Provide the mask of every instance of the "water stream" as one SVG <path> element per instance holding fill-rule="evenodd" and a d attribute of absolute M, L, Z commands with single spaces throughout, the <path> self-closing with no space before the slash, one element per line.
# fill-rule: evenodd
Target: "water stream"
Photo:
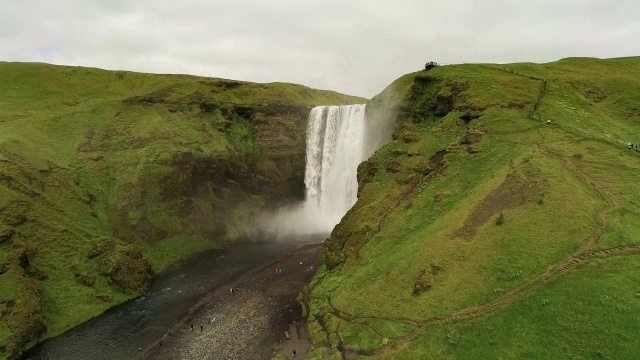
<path fill-rule="evenodd" d="M 309 117 L 307 131 L 306 167 L 305 178 L 307 211 L 315 213 L 312 218 L 323 222 L 326 230 L 330 231 L 353 205 L 357 199 L 357 167 L 364 159 L 365 105 L 352 105 L 348 106 L 323 106 L 312 109 Z"/>

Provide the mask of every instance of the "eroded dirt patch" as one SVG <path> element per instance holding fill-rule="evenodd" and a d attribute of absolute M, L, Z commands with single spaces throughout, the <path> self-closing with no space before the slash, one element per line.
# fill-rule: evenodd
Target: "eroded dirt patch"
<path fill-rule="evenodd" d="M 471 240 L 476 234 L 479 227 L 502 212 L 506 210 L 522 206 L 529 202 L 539 199 L 542 190 L 542 186 L 535 178 L 533 171 L 528 171 L 526 175 L 522 174 L 510 174 L 499 187 L 490 193 L 480 204 L 476 206 L 463 225 L 454 235 L 455 238 L 459 237 L 466 240 Z"/>

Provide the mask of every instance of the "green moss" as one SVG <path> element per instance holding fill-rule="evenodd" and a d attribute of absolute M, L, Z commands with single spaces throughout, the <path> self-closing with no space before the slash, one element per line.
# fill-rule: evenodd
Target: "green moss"
<path fill-rule="evenodd" d="M 304 126 L 310 107 L 318 105 L 362 103 L 365 99 L 283 83 L 259 84 L 181 75 L 158 75 L 42 64 L 0 62 L 0 271 L 6 272 L 17 257 L 11 250 L 18 241 L 28 252 L 29 265 L 25 269 L 29 282 L 42 296 L 37 298 L 48 326 L 43 338 L 56 335 L 145 291 L 150 279 L 151 269 L 162 272 L 181 259 L 201 250 L 221 247 L 244 235 L 250 218 L 266 204 L 302 196 L 295 183 L 304 172 Z M 5 317 L 0 320 L 0 347 L 26 345 L 27 339 L 5 331 Z"/>
<path fill-rule="evenodd" d="M 488 304 L 537 278 L 575 254 L 617 246 L 639 245 L 640 222 L 631 220 L 640 213 L 640 186 L 637 179 L 639 152 L 626 150 L 626 143 L 640 140 L 640 126 L 634 120 L 640 113 L 640 70 L 638 57 L 612 60 L 568 59 L 549 64 L 473 65 L 444 66 L 402 77 L 369 102 L 368 114 L 400 124 L 394 134 L 394 141 L 376 152 L 358 171 L 359 200 L 336 228 L 324 246 L 323 261 L 326 266 L 315 278 L 311 317 L 327 314 L 326 298 L 338 309 L 368 322 L 374 319 L 399 324 L 410 322 L 427 323 L 432 317 L 445 317 Z M 377 357 L 395 359 L 434 358 L 588 358 L 593 357 L 626 358 L 636 350 L 626 338 L 635 331 L 631 323 L 594 304 L 588 306 L 589 322 L 569 320 L 577 309 L 550 285 L 544 285 L 531 292 L 539 303 L 556 304 L 561 322 L 545 318 L 544 326 L 538 327 L 542 309 L 523 311 L 524 307 L 536 308 L 527 298 L 519 300 L 523 305 L 495 325 L 497 315 L 483 315 L 468 326 L 463 323 L 432 326 L 421 339 L 405 343 L 389 330 L 364 328 L 361 322 L 344 323 L 326 322 L 328 334 L 344 333 L 344 346 L 355 349 L 385 348 Z M 630 267 L 610 265 L 603 272 L 616 278 L 617 297 L 635 292 L 638 287 L 618 279 L 634 279 Z M 414 296 L 415 282 L 432 261 L 439 265 L 438 275 L 429 275 L 430 289 Z M 561 287 L 568 289 L 581 288 L 588 265 L 572 270 Z M 542 79 L 548 79 L 547 91 L 534 117 L 528 117 L 540 94 Z M 600 350 L 600 330 L 612 335 Z M 501 226 L 495 226 L 495 219 L 502 217 Z M 598 293 L 590 287 L 584 293 Z"/>
<path fill-rule="evenodd" d="M 102 275 L 108 277 L 108 284 L 124 294 L 131 295 L 139 295 L 143 294 L 148 290 L 153 275 L 150 264 L 138 246 L 114 241 L 116 245 L 113 245 L 97 258 L 98 272 Z"/>
<path fill-rule="evenodd" d="M 26 277 L 22 268 L 13 264 L 7 272 L 0 276 L 0 325 L 0 345 L 0 358 L 16 358 L 21 352 L 23 344 L 35 341 L 47 330 L 43 316 L 41 301 L 41 293 L 35 281 Z"/>
<path fill-rule="evenodd" d="M 547 286 L 531 296 L 522 299 L 498 311 L 491 316 L 464 323 L 432 327 L 404 353 L 394 355 L 393 359 L 405 359 L 420 358 L 428 354 L 435 359 L 463 359 L 472 354 L 478 358 L 531 359 L 565 359 L 569 358 L 592 359 L 603 358 L 620 359 L 633 358 L 640 350 L 640 346 L 633 336 L 638 333 L 640 302 L 635 294 L 638 282 L 637 272 L 632 269 L 640 264 L 636 256 L 596 262 L 580 267 L 576 272 Z M 446 336 L 452 332 L 460 335 L 453 345 Z"/>

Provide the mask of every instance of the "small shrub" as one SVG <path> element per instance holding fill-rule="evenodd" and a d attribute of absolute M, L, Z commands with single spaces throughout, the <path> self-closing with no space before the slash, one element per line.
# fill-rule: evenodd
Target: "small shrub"
<path fill-rule="evenodd" d="M 606 359 L 607 357 L 603 350 L 596 350 L 593 354 L 595 359 Z"/>
<path fill-rule="evenodd" d="M 541 193 L 539 197 L 538 202 L 539 205 L 543 205 L 545 200 L 545 194 L 543 193 Z"/>
<path fill-rule="evenodd" d="M 583 158 L 583 154 L 579 153 L 576 153 L 571 156 L 576 160 L 582 160 Z"/>
<path fill-rule="evenodd" d="M 114 249 L 116 244 L 115 239 L 110 238 L 106 237 L 102 237 L 97 239 L 96 239 L 89 250 L 87 254 L 87 259 L 92 259 Z"/>
<path fill-rule="evenodd" d="M 431 274 L 435 276 L 438 275 L 441 269 L 441 266 L 437 265 L 433 260 L 430 263 L 431 270 Z"/>
<path fill-rule="evenodd" d="M 432 286 L 428 275 L 426 269 L 422 269 L 415 282 L 413 288 L 412 295 L 415 296 L 419 295 L 424 292 L 427 291 L 431 290 Z"/>
<path fill-rule="evenodd" d="M 617 306 L 616 304 L 616 309 L 621 312 L 627 312 L 631 309 L 630 308 L 624 305 L 620 304 L 618 304 Z"/>
<path fill-rule="evenodd" d="M 11 239 L 11 238 L 14 234 L 14 229 L 6 225 L 0 224 L 0 244 L 7 241 Z"/>
<path fill-rule="evenodd" d="M 498 217 L 497 216 L 495 223 L 497 224 L 495 225 L 500 225 L 504 224 L 505 220 L 504 215 L 501 211 Z"/>
<path fill-rule="evenodd" d="M 460 333 L 456 330 L 454 329 L 447 334 L 447 342 L 452 345 L 454 345 L 458 343 L 460 339 Z"/>
<path fill-rule="evenodd" d="M 616 334 L 619 337 L 623 339 L 628 341 L 632 339 L 625 333 L 621 331 L 617 331 Z"/>
<path fill-rule="evenodd" d="M 95 282 L 95 279 L 88 275 L 83 273 L 77 272 L 74 275 L 76 281 L 79 283 L 88 287 L 93 287 Z"/>
<path fill-rule="evenodd" d="M 498 274 L 497 279 L 504 281 L 512 281 L 516 279 L 518 279 L 522 277 L 523 273 L 520 269 L 515 271 L 502 271 Z"/>

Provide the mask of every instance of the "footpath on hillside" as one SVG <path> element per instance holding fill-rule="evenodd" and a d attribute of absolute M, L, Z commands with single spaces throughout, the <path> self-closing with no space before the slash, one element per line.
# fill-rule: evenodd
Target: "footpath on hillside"
<path fill-rule="evenodd" d="M 593 189 L 605 205 L 594 214 L 595 227 L 592 234 L 587 237 L 580 248 L 562 261 L 547 269 L 544 273 L 512 290 L 506 294 L 487 303 L 465 309 L 448 315 L 436 316 L 421 320 L 403 317 L 356 316 L 340 309 L 335 306 L 330 297 L 325 298 L 331 310 L 332 315 L 343 321 L 360 325 L 375 333 L 376 329 L 372 324 L 378 321 L 396 322 L 412 326 L 415 330 L 407 335 L 391 339 L 384 345 L 376 349 L 367 351 L 347 348 L 341 343 L 339 331 L 335 334 L 340 344 L 338 348 L 343 359 L 361 356 L 391 356 L 401 351 L 425 333 L 426 329 L 435 325 L 450 324 L 475 318 L 488 314 L 517 300 L 560 277 L 580 265 L 589 262 L 621 256 L 640 255 L 640 245 L 623 245 L 601 249 L 599 242 L 604 233 L 608 223 L 608 215 L 620 207 L 623 201 L 587 172 L 581 170 L 575 165 L 570 157 L 557 154 L 543 146 L 542 142 L 534 144 L 537 151 L 558 160 L 567 171 L 572 174 L 588 189 Z M 535 119 L 534 115 L 541 105 L 548 90 L 548 80 L 538 77 L 521 74 L 505 68 L 501 70 L 520 76 L 541 81 L 540 91 L 536 101 L 527 118 Z M 381 219 L 378 231 L 382 227 L 389 213 L 385 213 Z M 539 129 L 539 125 L 525 130 Z M 622 141 L 611 139 L 616 143 L 623 143 Z M 408 192 L 405 196 L 412 194 Z"/>

